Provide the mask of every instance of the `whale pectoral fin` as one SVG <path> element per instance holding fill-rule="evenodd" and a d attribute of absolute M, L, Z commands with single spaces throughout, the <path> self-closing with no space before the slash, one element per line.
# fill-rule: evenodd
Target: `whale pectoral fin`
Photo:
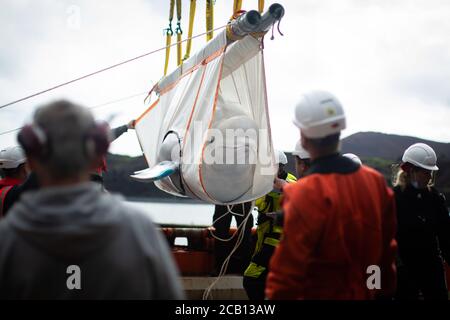
<path fill-rule="evenodd" d="M 177 162 L 171 161 L 162 161 L 153 167 L 144 170 L 136 171 L 134 175 L 129 175 L 132 179 L 143 182 L 150 182 L 159 180 L 169 176 L 173 174 L 178 171 L 179 165 Z"/>

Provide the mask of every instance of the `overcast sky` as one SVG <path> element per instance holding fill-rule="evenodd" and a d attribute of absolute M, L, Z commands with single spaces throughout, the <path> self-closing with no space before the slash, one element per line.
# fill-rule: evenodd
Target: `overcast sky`
<path fill-rule="evenodd" d="M 279 0 L 287 11 L 280 27 L 284 37 L 275 33 L 275 41 L 265 40 L 265 55 L 270 115 L 275 146 L 288 151 L 293 149 L 298 133 L 291 121 L 295 104 L 302 92 L 312 89 L 323 89 L 333 92 L 341 101 L 348 117 L 348 128 L 344 132 L 344 137 L 359 131 L 375 131 L 413 136 L 450 143 L 450 1 L 442 0 Z M 168 24 L 169 0 L 130 0 L 126 1 L 88 0 L 2 0 L 0 14 L 0 105 L 166 45 L 163 30 Z M 91 107 L 147 91 L 162 76 L 165 52 L 160 52 L 104 73 L 0 110 L 0 133 L 19 127 L 29 120 L 36 105 L 59 98 L 67 98 Z M 111 126 L 118 126 L 140 115 L 146 108 L 142 95 L 125 101 L 93 109 L 97 118 L 110 121 Z M 112 152 L 135 155 L 141 154 L 135 134 L 131 131 L 119 139 L 112 145 Z M 232 12 L 233 0 L 216 0 L 215 13 L 215 28 L 225 24 Z M 198 0 L 194 35 L 205 31 L 205 0 Z M 182 26 L 187 36 L 189 0 L 183 0 L 183 13 Z M 0 146 L 14 145 L 16 133 L 0 135 Z M 256 9 L 258 0 L 243 0 L 243 9 Z M 193 41 L 193 52 L 206 43 L 203 37 Z M 173 48 L 171 70 L 175 67 L 176 47 Z M 266 1 L 266 8 L 273 2 Z"/>

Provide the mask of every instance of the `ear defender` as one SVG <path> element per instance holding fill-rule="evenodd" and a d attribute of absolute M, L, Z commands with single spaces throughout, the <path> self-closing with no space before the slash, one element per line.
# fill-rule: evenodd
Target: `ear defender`
<path fill-rule="evenodd" d="M 48 139 L 45 131 L 38 126 L 34 124 L 28 124 L 23 127 L 19 133 L 17 138 L 20 145 L 22 146 L 26 153 L 32 155 L 40 157 L 46 157 L 49 153 L 49 148 Z"/>
<path fill-rule="evenodd" d="M 112 140 L 112 134 L 108 124 L 104 122 L 96 123 L 88 132 L 86 136 L 85 146 L 87 156 L 90 158 L 97 156 L 103 156 L 107 153 L 110 143 Z"/>

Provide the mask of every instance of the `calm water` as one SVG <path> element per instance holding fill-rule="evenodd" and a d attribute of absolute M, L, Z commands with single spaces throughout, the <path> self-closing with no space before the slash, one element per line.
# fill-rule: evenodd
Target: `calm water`
<path fill-rule="evenodd" d="M 212 219 L 214 211 L 214 205 L 198 203 L 189 203 L 149 202 L 127 201 L 128 204 L 135 207 L 148 214 L 156 223 L 161 224 L 187 225 L 198 226 L 210 226 L 212 223 Z M 236 226 L 235 219 L 232 219 L 232 226 Z M 256 221 L 256 216 L 257 214 L 254 210 L 254 221 Z M 450 207 L 449 209 L 449 215 L 450 213 Z"/>
<path fill-rule="evenodd" d="M 194 225 L 200 225 L 207 226 L 211 225 L 214 211 L 214 206 L 209 204 L 187 203 L 147 202 L 127 201 L 128 204 L 135 207 L 148 214 L 153 220 L 155 222 L 159 224 L 171 224 Z"/>
<path fill-rule="evenodd" d="M 149 202 L 127 201 L 128 204 L 135 207 L 148 214 L 152 218 L 155 223 L 162 224 L 193 225 L 191 226 L 210 226 L 212 223 L 212 219 L 214 211 L 214 205 L 199 203 L 189 203 Z M 236 226 L 235 219 L 232 219 L 232 226 Z"/>

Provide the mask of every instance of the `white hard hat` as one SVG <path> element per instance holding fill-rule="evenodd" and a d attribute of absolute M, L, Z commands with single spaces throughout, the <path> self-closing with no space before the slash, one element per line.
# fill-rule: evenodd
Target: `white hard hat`
<path fill-rule="evenodd" d="M 435 171 L 440 169 L 436 165 L 437 159 L 436 155 L 434 151 L 431 147 L 426 144 L 422 143 L 416 143 L 407 148 L 403 155 L 402 160 L 403 162 L 407 162 L 419 167 L 429 170 Z"/>
<path fill-rule="evenodd" d="M 343 108 L 341 104 L 334 95 L 325 91 L 319 91 L 317 90 L 304 94 L 296 106 L 295 110 L 294 123 L 302 132 L 307 138 L 322 138 L 339 132 L 346 128 L 346 120 Z"/>
<path fill-rule="evenodd" d="M 360 165 L 362 165 L 362 162 L 360 158 L 356 155 L 352 153 L 345 153 L 347 154 L 343 154 L 343 156 L 348 158 L 352 160 L 356 163 Z"/>
<path fill-rule="evenodd" d="M 286 154 L 282 151 L 280 150 L 276 150 L 276 161 L 279 165 L 280 164 L 286 165 L 288 162 Z"/>
<path fill-rule="evenodd" d="M 295 150 L 291 153 L 296 156 L 297 156 L 301 159 L 309 159 L 310 157 L 310 156 L 309 152 L 304 149 L 301 145 L 301 141 L 299 140 L 298 140 L 295 146 Z"/>
<path fill-rule="evenodd" d="M 24 154 L 23 149 L 19 146 L 13 146 L 15 147 L 10 147 L 0 150 L 0 168 L 5 169 L 11 169 L 16 168 L 20 165 L 26 162 L 26 158 Z"/>

